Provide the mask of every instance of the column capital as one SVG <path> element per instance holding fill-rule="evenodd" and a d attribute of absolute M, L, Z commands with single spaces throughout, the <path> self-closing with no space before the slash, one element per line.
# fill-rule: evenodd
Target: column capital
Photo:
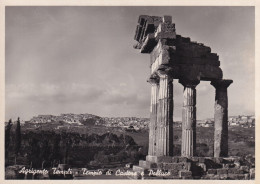
<path fill-rule="evenodd" d="M 210 82 L 212 83 L 209 83 L 217 89 L 221 88 L 225 89 L 229 87 L 232 82 L 233 84 L 233 80 L 226 79 L 223 79 L 219 80 L 215 80 Z"/>
<path fill-rule="evenodd" d="M 169 80 L 173 80 L 172 69 L 170 68 L 165 68 L 161 70 L 157 70 L 157 72 L 156 72 L 159 77 L 162 78 L 163 78 L 167 77 Z"/>
<path fill-rule="evenodd" d="M 152 85 L 157 84 L 155 85 L 159 84 L 159 77 L 151 77 L 146 81 Z"/>
<path fill-rule="evenodd" d="M 179 83 L 180 83 L 185 87 L 194 87 L 195 88 L 200 82 L 200 80 L 195 79 L 195 80 L 181 79 L 179 79 Z"/>

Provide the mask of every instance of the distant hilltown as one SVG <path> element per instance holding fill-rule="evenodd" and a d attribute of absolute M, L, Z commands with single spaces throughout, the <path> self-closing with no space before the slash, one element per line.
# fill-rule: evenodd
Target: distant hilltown
<path fill-rule="evenodd" d="M 129 127 L 135 130 L 146 129 L 148 128 L 149 122 L 149 118 L 126 117 L 100 117 L 95 115 L 89 114 L 74 114 L 70 113 L 68 114 L 61 114 L 60 116 L 48 115 L 39 115 L 34 117 L 30 120 L 28 121 L 29 123 L 38 124 L 48 123 L 55 122 L 63 122 L 69 124 L 78 126 L 82 125 L 86 125 L 90 123 L 95 125 L 97 126 L 114 127 L 129 128 Z"/>
<path fill-rule="evenodd" d="M 255 127 L 255 116 L 253 115 L 240 115 L 236 116 L 229 116 L 228 119 L 228 125 L 231 126 L 242 127 L 246 128 Z M 214 118 L 208 118 L 210 119 L 202 120 L 197 120 L 197 126 L 202 127 L 213 127 L 214 125 Z"/>
<path fill-rule="evenodd" d="M 128 129 L 130 128 L 135 130 L 148 129 L 149 125 L 149 118 L 127 117 L 100 117 L 95 115 L 84 113 L 86 114 L 77 114 L 70 113 L 66 114 L 62 114 L 58 116 L 52 115 L 39 115 L 32 118 L 31 120 L 23 122 L 21 123 L 39 124 L 43 124 L 55 122 L 61 122 L 67 124 L 71 126 L 81 126 L 90 124 L 98 126 L 113 127 L 123 128 Z M 237 116 L 229 116 L 228 121 L 229 126 L 249 128 L 251 127 L 255 127 L 255 115 L 239 115 Z M 209 118 L 204 120 L 197 120 L 197 127 L 214 127 L 214 118 Z M 181 121 L 177 121 L 173 123 L 175 127 L 181 127 Z"/>

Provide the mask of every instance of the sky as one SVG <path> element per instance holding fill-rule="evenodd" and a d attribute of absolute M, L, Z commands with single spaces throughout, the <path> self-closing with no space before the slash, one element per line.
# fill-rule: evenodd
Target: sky
<path fill-rule="evenodd" d="M 255 114 L 255 32 L 254 7 L 135 7 L 86 7 L 6 7 L 6 20 L 5 77 L 5 119 L 15 119 L 19 116 L 23 120 L 28 120 L 40 114 L 47 114 L 58 115 L 62 113 L 89 113 L 105 117 L 131 116 L 140 117 L 149 117 L 151 88 L 150 84 L 146 82 L 150 72 L 150 59 L 149 54 L 142 54 L 137 50 L 133 48 L 135 31 L 139 15 L 147 15 L 158 16 L 171 15 L 176 28 L 176 33 L 211 47 L 212 52 L 218 54 L 225 79 L 231 79 L 235 82 L 228 87 L 229 109 L 229 115 Z M 215 88 L 208 82 L 202 81 L 197 87 L 197 119 L 213 118 L 214 112 Z M 174 120 L 181 120 L 181 115 L 183 99 L 183 86 L 174 80 Z"/>

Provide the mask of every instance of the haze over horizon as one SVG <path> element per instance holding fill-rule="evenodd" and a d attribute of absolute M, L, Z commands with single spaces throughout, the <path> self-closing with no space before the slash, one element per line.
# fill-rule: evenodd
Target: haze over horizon
<path fill-rule="evenodd" d="M 228 87 L 229 109 L 229 115 L 254 115 L 255 111 L 255 18 L 254 7 L 23 7 L 8 6 L 6 10 L 6 33 L 5 70 L 6 74 L 5 83 L 6 106 L 5 120 L 11 119 L 16 120 L 18 116 L 24 121 L 40 114 L 47 114 L 58 115 L 62 113 L 73 113 L 77 114 L 88 113 L 104 117 L 149 117 L 150 109 L 150 84 L 146 82 L 150 72 L 150 57 L 133 48 L 135 30 L 139 15 L 144 14 L 158 16 L 171 15 L 175 24 L 177 34 L 211 47 L 212 52 L 218 54 L 225 79 L 231 79 L 235 82 Z M 214 117 L 214 110 L 215 88 L 205 81 L 197 85 L 197 120 Z M 174 120 L 181 120 L 183 86 L 174 80 Z"/>
<path fill-rule="evenodd" d="M 71 114 L 69 113 L 63 113 L 59 114 L 40 114 L 34 115 L 28 119 L 22 119 L 18 116 L 17 118 L 12 119 L 12 122 L 16 122 L 18 117 L 20 118 L 20 121 L 28 121 L 34 117 L 38 116 L 39 115 L 47 115 L 60 116 L 62 114 Z M 107 117 L 110 118 L 120 118 L 129 117 L 144 118 L 149 118 L 151 117 L 146 117 L 130 116 L 109 116 Z M 229 117 L 232 116 L 255 116 L 255 114 L 241 114 L 237 115 L 229 115 Z M 205 117 L 207 118 L 199 119 L 197 117 L 197 121 L 202 120 L 214 118 L 215 117 Z M 178 117 L 174 119 L 174 123 L 176 121 L 182 121 L 181 117 Z M 91 114 L 94 115 L 98 116 L 102 118 L 104 118 L 108 116 L 101 116 L 100 116 L 96 114 Z M 9 118 L 8 120 L 7 118 L 5 122 L 7 122 L 11 119 Z M 88 113 L 77 113 L 80 114 L 90 114 Z M 71 113 L 74 114 L 78 114 L 76 113 Z"/>

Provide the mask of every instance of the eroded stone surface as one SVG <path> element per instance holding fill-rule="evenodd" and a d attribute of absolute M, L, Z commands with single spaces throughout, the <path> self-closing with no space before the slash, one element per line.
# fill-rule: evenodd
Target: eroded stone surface
<path fill-rule="evenodd" d="M 215 108 L 214 119 L 215 127 L 214 125 L 215 130 L 214 137 L 214 156 L 216 157 L 220 157 L 227 156 L 228 154 L 228 104 L 227 87 L 234 81 L 230 80 L 219 80 L 215 81 L 212 81 L 211 84 L 216 88 L 215 103 Z"/>

